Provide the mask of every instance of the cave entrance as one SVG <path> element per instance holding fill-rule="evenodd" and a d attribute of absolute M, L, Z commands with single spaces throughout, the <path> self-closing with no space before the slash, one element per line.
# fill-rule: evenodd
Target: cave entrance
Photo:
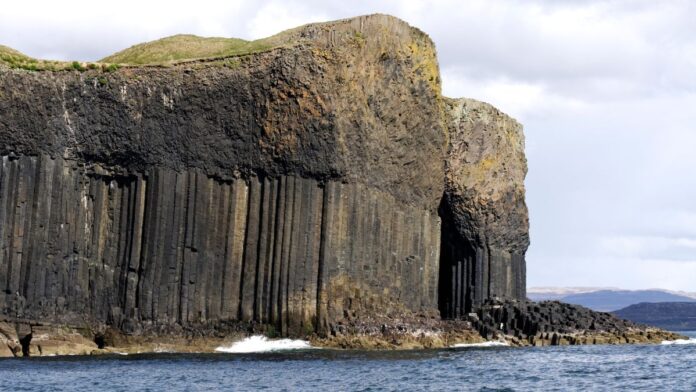
<path fill-rule="evenodd" d="M 441 317 L 447 319 L 459 318 L 471 312 L 475 302 L 474 284 L 477 272 L 475 266 L 476 253 L 468 242 L 460 234 L 455 225 L 452 212 L 444 195 L 439 206 L 439 214 L 441 218 L 441 235 L 438 292 L 438 304 Z"/>

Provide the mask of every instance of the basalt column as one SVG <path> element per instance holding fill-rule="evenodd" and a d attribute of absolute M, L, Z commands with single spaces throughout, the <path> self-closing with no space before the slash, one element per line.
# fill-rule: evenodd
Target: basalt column
<path fill-rule="evenodd" d="M 446 164 L 446 187 L 439 211 L 443 221 L 443 229 L 440 270 L 439 306 L 443 317 L 458 317 L 469 312 L 487 298 L 505 298 L 522 299 L 526 298 L 525 253 L 529 243 L 527 210 L 524 198 L 524 178 L 527 170 L 524 152 L 524 140 L 521 124 L 488 104 L 468 99 L 446 100 L 450 119 L 449 146 Z"/>
<path fill-rule="evenodd" d="M 440 220 L 427 211 L 401 203 L 388 194 L 361 184 L 325 183 L 294 176 L 220 180 L 194 170 L 179 172 L 158 168 L 141 173 L 114 173 L 44 156 L 2 157 L 0 174 L 0 307 L 5 317 L 81 325 L 85 322 L 105 323 L 133 333 L 149 325 L 171 324 L 190 325 L 235 321 L 273 324 L 286 336 L 326 329 L 332 322 L 348 313 L 366 316 L 369 312 L 416 311 L 435 308 Z"/>

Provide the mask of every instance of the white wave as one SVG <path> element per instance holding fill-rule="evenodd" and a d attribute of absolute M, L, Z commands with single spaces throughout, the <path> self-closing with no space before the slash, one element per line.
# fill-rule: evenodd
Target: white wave
<path fill-rule="evenodd" d="M 487 342 L 475 343 L 462 343 L 451 346 L 453 348 L 458 348 L 479 347 L 499 347 L 508 346 L 510 345 L 506 342 L 502 341 L 485 341 Z"/>
<path fill-rule="evenodd" d="M 283 339 L 271 340 L 264 336 L 252 336 L 234 343 L 230 346 L 220 346 L 215 349 L 216 352 L 231 353 L 255 353 L 287 350 L 308 349 L 314 348 L 306 341 L 302 340 Z"/>
<path fill-rule="evenodd" d="M 696 339 L 676 339 L 678 340 L 670 341 L 662 341 L 661 344 L 664 345 L 689 345 L 696 344 Z"/>

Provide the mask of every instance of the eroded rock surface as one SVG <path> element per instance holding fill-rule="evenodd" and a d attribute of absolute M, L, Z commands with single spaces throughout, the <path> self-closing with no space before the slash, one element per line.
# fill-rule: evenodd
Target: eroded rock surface
<path fill-rule="evenodd" d="M 525 192 L 524 181 L 527 170 L 522 127 L 518 122 L 488 104 L 470 99 L 447 99 L 449 144 L 446 162 L 445 190 L 440 209 L 443 222 L 440 298 L 441 308 L 446 315 L 455 317 L 465 314 L 488 298 L 526 299 L 526 276 L 525 253 L 529 244 L 527 208 L 524 197 Z"/>
<path fill-rule="evenodd" d="M 329 331 L 331 323 L 349 313 L 436 311 L 440 234 L 438 206 L 444 187 L 445 125 L 435 49 L 428 36 L 391 16 L 375 15 L 303 27 L 282 34 L 282 45 L 251 55 L 180 63 L 169 66 L 124 67 L 112 73 L 99 70 L 36 72 L 0 67 L 0 302 L 4 317 L 70 325 L 109 325 L 131 334 L 149 333 L 165 324 L 206 329 L 236 322 L 274 325 L 283 336 Z"/>
<path fill-rule="evenodd" d="M 619 318 L 609 313 L 597 312 L 581 306 L 552 301 L 539 302 L 508 300 L 487 300 L 482 306 L 478 307 L 475 313 L 465 316 L 481 334 L 488 339 L 496 337 L 504 338 L 516 345 L 532 345 L 537 346 L 593 344 L 659 343 L 666 340 L 672 340 L 685 338 L 678 334 L 643 325 L 636 324 Z"/>

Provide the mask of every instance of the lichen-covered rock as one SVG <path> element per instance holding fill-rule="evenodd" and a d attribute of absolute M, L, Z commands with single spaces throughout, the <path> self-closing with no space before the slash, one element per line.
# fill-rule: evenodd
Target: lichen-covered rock
<path fill-rule="evenodd" d="M 0 66 L 0 310 L 6 318 L 70 325 L 112 326 L 130 334 L 145 334 L 173 324 L 210 331 L 230 323 L 272 324 L 283 336 L 328 331 L 332 322 L 348 313 L 436 311 L 440 234 L 438 204 L 444 188 L 445 124 L 435 48 L 426 35 L 394 17 L 374 15 L 303 27 L 276 36 L 277 45 L 258 53 L 156 66 L 125 66 L 111 73 L 97 69 L 32 72 Z"/>
<path fill-rule="evenodd" d="M 529 244 L 527 208 L 524 197 L 525 193 L 524 182 L 527 170 L 522 127 L 518 122 L 488 104 L 470 99 L 447 99 L 449 145 L 446 162 L 445 190 L 440 209 L 443 220 L 443 237 L 441 275 L 448 278 L 440 282 L 441 307 L 447 315 L 457 316 L 464 314 L 488 298 L 509 298 L 524 299 L 526 295 L 525 262 L 524 256 Z"/>
<path fill-rule="evenodd" d="M 529 244 L 527 208 L 525 202 L 525 190 L 524 181 L 528 170 L 524 151 L 525 141 L 521 124 L 489 104 L 469 99 L 448 99 L 447 104 L 451 117 L 449 132 L 449 148 L 446 163 L 446 199 L 454 214 L 453 218 L 460 235 L 475 246 L 486 246 L 506 251 L 512 254 L 524 254 Z"/>
<path fill-rule="evenodd" d="M 141 171 L 155 167 L 178 170 L 198 169 L 208 175 L 227 179 L 237 177 L 295 175 L 324 181 L 329 179 L 362 183 L 389 193 L 401 200 L 435 211 L 443 186 L 445 134 L 441 108 L 440 81 L 434 45 L 425 34 L 398 19 L 382 14 L 305 26 L 281 34 L 284 44 L 263 52 L 227 58 L 184 62 L 165 67 L 153 66 L 126 67 L 107 73 L 100 70 L 36 72 L 0 67 L 0 155 L 49 155 L 107 169 Z"/>

